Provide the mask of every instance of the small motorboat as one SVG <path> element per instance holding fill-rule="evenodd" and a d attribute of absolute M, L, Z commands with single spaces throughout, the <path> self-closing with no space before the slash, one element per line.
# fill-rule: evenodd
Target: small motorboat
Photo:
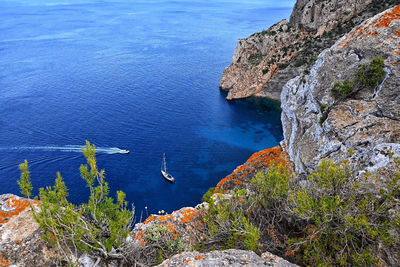
<path fill-rule="evenodd" d="M 163 157 L 161 168 L 161 173 L 164 178 L 170 182 L 173 183 L 175 179 L 172 175 L 167 172 L 166 160 L 166 156 L 164 152 Z"/>
<path fill-rule="evenodd" d="M 128 154 L 131 152 L 129 150 L 121 149 L 119 153 L 124 154 Z"/>

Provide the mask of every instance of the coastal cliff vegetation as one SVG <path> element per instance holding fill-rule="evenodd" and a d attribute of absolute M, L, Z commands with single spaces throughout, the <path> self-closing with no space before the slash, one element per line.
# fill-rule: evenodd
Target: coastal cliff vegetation
<path fill-rule="evenodd" d="M 208 207 L 200 210 L 200 219 L 199 228 L 201 235 L 194 248 L 202 252 L 235 248 L 255 251 L 260 254 L 266 251 L 272 252 L 300 265 L 325 266 L 370 266 L 382 263 L 382 251 L 395 247 L 400 248 L 400 217 L 395 211 L 400 194 L 399 187 L 400 174 L 396 171 L 385 189 L 375 189 L 374 181 L 379 180 L 380 176 L 367 173 L 361 178 L 353 173 L 346 161 L 337 164 L 324 160 L 304 181 L 295 180 L 295 175 L 282 165 L 271 162 L 268 168 L 254 175 L 246 186 L 225 192 L 215 193 L 214 187 L 202 197 Z M 142 235 L 143 240 L 141 246 L 135 246 L 128 237 L 131 230 L 134 212 L 128 208 L 124 193 L 118 190 L 116 202 L 109 195 L 109 190 L 104 174 L 104 170 L 99 171 L 96 164 L 95 146 L 87 142 L 83 152 L 87 160 L 87 165 L 81 165 L 80 172 L 90 190 L 89 201 L 78 206 L 67 201 L 68 190 L 59 172 L 55 181 L 55 185 L 40 189 L 38 209 L 31 205 L 33 216 L 43 233 L 42 238 L 56 248 L 60 265 L 76 265 L 80 254 L 86 253 L 102 261 L 116 260 L 122 264 L 154 265 L 175 254 L 190 249 L 182 238 L 173 234 L 175 226 L 171 225 L 155 224 L 147 229 Z M 27 161 L 20 165 L 21 178 L 18 182 L 22 194 L 29 198 L 33 195 Z M 396 159 L 396 164 L 400 167 L 400 161 Z M 184 224 L 188 219 L 181 218 Z"/>
<path fill-rule="evenodd" d="M 319 35 L 315 35 L 320 25 L 305 35 L 296 37 L 291 41 L 302 40 L 302 48 L 295 48 L 298 53 L 270 66 L 260 52 L 246 58 L 253 67 L 245 71 L 254 74 L 254 66 L 269 67 L 262 72 L 289 70 L 296 64 L 302 68 L 299 75 L 284 85 L 282 93 L 282 121 L 285 139 L 279 146 L 258 152 L 202 196 L 203 203 L 193 208 L 183 208 L 170 214 L 152 215 L 133 227 L 134 209 L 129 209 L 123 191 L 118 191 L 115 200 L 110 197 L 104 170 L 99 170 L 96 163 L 95 148 L 88 141 L 83 151 L 88 163 L 80 167 L 81 175 L 90 190 L 87 203 L 75 205 L 68 201 L 68 189 L 59 173 L 55 181 L 55 185 L 40 189 L 36 202 L 25 202 L 24 207 L 30 203 L 34 219 L 39 225 L 44 240 L 57 250 L 59 265 L 78 265 L 78 258 L 85 254 L 106 265 L 111 262 L 123 266 L 149 266 L 159 264 L 179 253 L 197 250 L 190 259 L 183 256 L 175 261 L 182 265 L 194 264 L 193 259 L 201 261 L 216 251 L 234 249 L 249 250 L 261 255 L 271 252 L 301 266 L 398 266 L 400 245 L 400 130 L 398 105 L 400 5 L 366 21 L 344 37 L 335 45 L 315 58 L 318 53 L 364 18 L 399 1 L 374 1 L 364 4 L 366 8 L 354 14 L 340 26 L 325 25 Z M 18 182 L 22 194 L 31 199 L 33 190 L 27 161 L 19 165 L 22 173 Z M 294 28 L 287 27 L 288 21 L 271 27 L 282 27 L 282 31 L 272 30 L 255 35 L 250 38 L 268 38 L 294 32 Z M 294 52 L 288 47 L 285 57 Z M 319 4 L 329 1 L 313 1 Z"/>
<path fill-rule="evenodd" d="M 76 265 L 80 254 L 84 252 L 90 253 L 97 258 L 106 260 L 115 259 L 120 260 L 124 259 L 122 251 L 132 226 L 134 211 L 127 208 L 124 192 L 118 190 L 116 200 L 109 196 L 109 187 L 105 179 L 105 170 L 98 170 L 95 154 L 95 146 L 86 141 L 86 146 L 82 151 L 88 163 L 80 167 L 81 176 L 86 182 L 90 192 L 88 203 L 83 203 L 78 206 L 68 201 L 68 190 L 60 173 L 57 173 L 54 185 L 40 188 L 38 198 L 40 202 L 38 210 L 31 205 L 33 216 L 43 233 L 42 238 L 54 246 L 58 254 L 58 265 Z M 21 178 L 18 182 L 22 194 L 28 198 L 32 196 L 32 188 L 27 160 L 20 165 Z"/>
<path fill-rule="evenodd" d="M 266 250 L 286 258 L 303 266 L 373 266 L 382 263 L 380 253 L 390 247 L 400 249 L 400 216 L 394 214 L 399 196 L 399 182 L 400 176 L 397 172 L 391 179 L 386 189 L 375 190 L 374 181 L 380 177 L 369 177 L 368 172 L 361 180 L 354 175 L 346 161 L 336 164 L 330 161 L 322 161 L 316 170 L 302 182 L 295 182 L 292 176 L 280 165 L 272 165 L 266 172 L 260 172 L 251 180 L 249 188 L 234 190 L 230 199 L 217 198 L 209 200 L 210 207 L 205 214 L 205 224 L 208 231 L 207 238 L 201 244 L 200 248 L 209 249 L 243 248 L 261 252 Z"/>

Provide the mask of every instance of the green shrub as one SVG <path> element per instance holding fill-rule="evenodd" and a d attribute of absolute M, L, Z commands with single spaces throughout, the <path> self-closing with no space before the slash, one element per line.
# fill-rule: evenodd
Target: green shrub
<path fill-rule="evenodd" d="M 384 61 L 383 59 L 378 57 L 373 59 L 368 66 L 362 64 L 356 74 L 357 82 L 370 89 L 373 89 L 378 86 L 379 83 L 384 79 L 386 75 L 386 71 L 384 69 Z"/>
<path fill-rule="evenodd" d="M 322 113 L 326 112 L 328 109 L 328 104 L 321 104 L 321 105 L 320 109 Z"/>
<path fill-rule="evenodd" d="M 308 177 L 306 186 L 293 191 L 290 198 L 293 206 L 293 212 L 297 215 L 299 220 L 304 220 L 303 237 L 297 238 L 291 238 L 288 242 L 290 246 L 301 250 L 302 261 L 305 265 L 336 266 L 354 265 L 359 266 L 369 266 L 377 264 L 378 260 L 374 251 L 379 243 L 383 246 L 389 246 L 398 241 L 391 234 L 397 225 L 389 220 L 389 210 L 395 207 L 395 198 L 399 192 L 399 176 L 394 177 L 388 186 L 387 190 L 374 191 L 373 186 L 365 181 L 359 181 L 353 177 L 347 164 L 343 163 L 337 165 L 329 161 L 322 161 L 316 170 Z"/>
<path fill-rule="evenodd" d="M 328 104 L 321 104 L 321 105 L 320 109 L 322 114 L 320 118 L 320 123 L 321 125 L 326 121 L 328 117 L 329 109 Z"/>
<path fill-rule="evenodd" d="M 264 35 L 273 36 L 277 34 L 277 32 L 272 30 L 265 30 L 261 32 L 261 35 Z"/>
<path fill-rule="evenodd" d="M 322 114 L 322 116 L 320 118 L 320 125 L 321 125 L 327 120 L 328 116 L 328 114 L 324 114 L 326 113 Z"/>
<path fill-rule="evenodd" d="M 266 68 L 262 70 L 262 72 L 264 75 L 268 73 L 269 72 L 269 68 Z"/>
<path fill-rule="evenodd" d="M 117 191 L 117 198 L 116 202 L 109 196 L 109 188 L 108 184 L 105 180 L 105 174 L 104 170 L 99 171 L 97 167 L 95 153 L 95 145 L 92 146 L 87 140 L 85 149 L 82 149 L 83 153 L 87 160 L 87 165 L 81 165 L 80 169 L 82 178 L 86 181 L 90 194 L 88 202 L 77 206 L 71 203 L 67 200 L 68 190 L 59 172 L 57 174 L 54 186 L 48 186 L 45 188 L 40 188 L 39 195 L 41 203 L 37 212 L 32 208 L 34 219 L 38 222 L 40 229 L 44 232 L 43 239 L 53 244 L 57 248 L 60 263 L 66 261 L 72 264 L 76 264 L 77 255 L 81 252 L 88 252 L 100 258 L 121 260 L 123 253 L 120 249 L 125 243 L 131 228 L 133 215 L 133 211 L 127 209 L 127 203 L 125 200 L 125 194 L 121 191 Z M 18 183 L 25 196 L 30 197 L 32 188 L 30 181 L 27 161 L 19 166 L 22 172 L 21 179 Z"/>
<path fill-rule="evenodd" d="M 252 222 L 245 215 L 245 211 L 241 205 L 244 204 L 246 196 L 246 190 L 236 190 L 231 199 L 221 199 L 215 202 L 210 203 L 208 210 L 203 215 L 203 219 L 207 233 L 206 243 L 207 243 L 207 249 L 222 249 L 235 248 L 252 250 L 254 251 L 258 249 L 258 242 L 260 235 L 258 228 L 252 224 Z M 199 245 L 198 248 L 204 247 L 204 245 Z"/>
<path fill-rule="evenodd" d="M 329 161 L 322 161 L 318 167 L 307 179 L 303 186 L 296 185 L 291 182 L 291 176 L 283 167 L 272 164 L 266 171 L 257 173 L 246 188 L 235 191 L 230 199 L 221 198 L 211 205 L 203 216 L 208 237 L 198 244 L 197 248 L 203 250 L 235 248 L 269 251 L 281 256 L 285 256 L 303 266 L 369 266 L 377 264 L 379 259 L 377 251 L 382 248 L 399 247 L 400 223 L 400 215 L 391 213 L 396 209 L 396 202 L 399 195 L 399 174 L 395 175 L 384 189 L 377 190 L 372 177 L 360 178 L 353 176 L 347 163 L 335 164 Z"/>
<path fill-rule="evenodd" d="M 348 79 L 344 80 L 346 81 L 340 82 L 335 82 L 334 85 L 331 90 L 335 93 L 343 97 L 345 97 L 349 95 L 353 90 L 355 86 L 355 84 Z"/>
<path fill-rule="evenodd" d="M 260 64 L 263 59 L 263 56 L 260 54 L 253 54 L 248 57 L 248 60 L 250 64 L 255 66 Z"/>
<path fill-rule="evenodd" d="M 261 172 L 257 173 L 256 177 L 251 180 L 250 183 L 253 193 L 252 197 L 264 207 L 264 208 L 268 209 L 277 203 L 287 198 L 289 190 L 289 185 L 290 173 L 286 172 L 285 168 L 279 165 L 276 166 L 272 163 L 270 168 L 265 172 Z"/>
<path fill-rule="evenodd" d="M 211 197 L 213 196 L 215 187 L 211 187 L 202 197 L 202 202 L 206 202 L 211 203 L 212 199 Z"/>

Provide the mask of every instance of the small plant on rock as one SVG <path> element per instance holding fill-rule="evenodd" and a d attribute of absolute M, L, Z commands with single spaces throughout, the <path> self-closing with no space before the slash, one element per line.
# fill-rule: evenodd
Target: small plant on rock
<path fill-rule="evenodd" d="M 54 245 L 58 252 L 60 263 L 77 264 L 78 255 L 83 252 L 88 252 L 100 259 L 124 261 L 123 249 L 132 225 L 134 210 L 128 210 L 124 192 L 118 190 L 116 202 L 109 194 L 109 187 L 105 179 L 105 170 L 98 171 L 95 154 L 95 146 L 86 141 L 86 146 L 82 151 L 87 160 L 87 165 L 81 165 L 80 169 L 82 178 L 86 181 L 90 193 L 88 202 L 77 206 L 68 201 L 68 189 L 59 172 L 55 180 L 55 185 L 40 189 L 39 194 L 40 203 L 38 212 L 32 207 L 34 219 L 38 222 L 40 229 L 44 232 L 43 239 Z M 19 166 L 22 172 L 21 179 L 18 183 L 23 194 L 27 197 L 31 196 L 32 187 L 29 176 L 28 165 L 26 161 Z"/>
<path fill-rule="evenodd" d="M 383 59 L 378 57 L 373 59 L 368 66 L 364 64 L 360 66 L 360 68 L 357 72 L 356 74 L 357 82 L 370 89 L 372 89 L 376 88 L 381 81 L 385 78 L 386 74 L 386 72 L 384 68 L 384 61 Z"/>
<path fill-rule="evenodd" d="M 340 82 L 335 82 L 333 88 L 332 86 L 332 91 L 338 95 L 342 97 L 345 97 L 352 93 L 354 88 L 355 88 L 355 84 L 351 81 L 348 79 L 344 80 L 346 81 Z"/>

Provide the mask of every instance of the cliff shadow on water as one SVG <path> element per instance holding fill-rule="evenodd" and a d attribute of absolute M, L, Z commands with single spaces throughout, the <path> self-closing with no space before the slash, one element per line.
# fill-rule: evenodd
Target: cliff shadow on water
<path fill-rule="evenodd" d="M 245 116 L 247 115 L 251 116 L 250 112 L 251 113 L 255 111 L 256 113 L 264 116 L 265 120 L 262 126 L 263 129 L 268 129 L 269 133 L 274 137 L 275 143 L 261 148 L 271 147 L 278 144 L 279 141 L 283 140 L 283 132 L 281 120 L 281 115 L 282 111 L 280 102 L 272 99 L 262 97 L 253 96 L 241 99 L 224 100 L 233 108 L 239 109 L 239 112 L 244 114 Z M 226 99 L 228 92 L 220 90 L 220 96 Z"/>

